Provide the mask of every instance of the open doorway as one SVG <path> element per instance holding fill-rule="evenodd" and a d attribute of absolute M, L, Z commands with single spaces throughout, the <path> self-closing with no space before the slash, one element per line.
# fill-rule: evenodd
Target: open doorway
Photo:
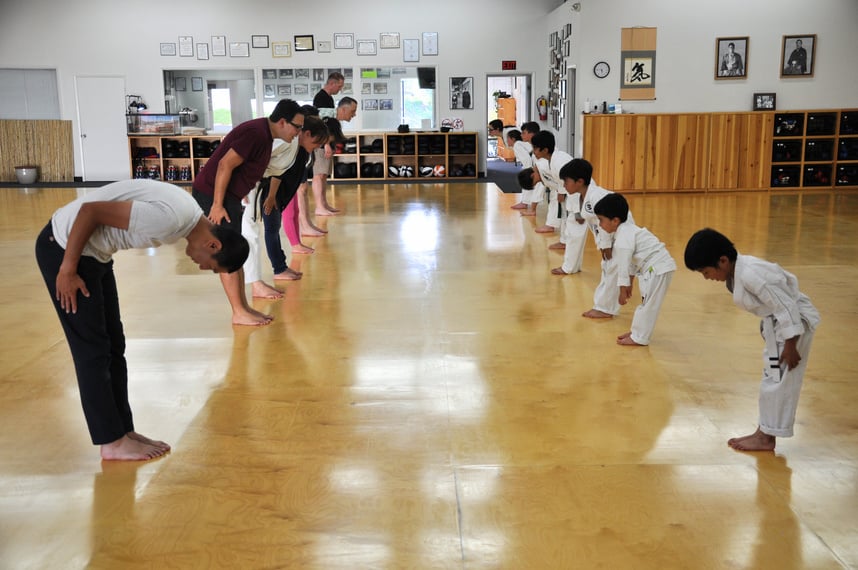
<path fill-rule="evenodd" d="M 486 124 L 493 120 L 499 119 L 503 123 L 505 131 L 509 128 L 519 128 L 521 124 L 531 120 L 530 112 L 532 76 L 528 74 L 488 74 L 486 78 L 487 110 Z M 505 142 L 502 137 L 489 137 L 486 144 L 487 158 L 494 159 L 509 160 L 511 155 L 511 149 L 506 150 Z"/>

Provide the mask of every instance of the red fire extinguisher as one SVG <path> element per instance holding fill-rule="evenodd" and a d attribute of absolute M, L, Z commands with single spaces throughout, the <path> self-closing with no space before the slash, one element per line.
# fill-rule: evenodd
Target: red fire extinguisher
<path fill-rule="evenodd" d="M 537 106 L 539 118 L 541 120 L 547 120 L 547 101 L 544 96 L 540 96 L 537 101 Z"/>

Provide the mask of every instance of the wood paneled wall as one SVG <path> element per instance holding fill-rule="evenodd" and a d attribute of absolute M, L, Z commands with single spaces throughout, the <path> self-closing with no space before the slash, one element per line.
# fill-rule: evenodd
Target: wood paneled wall
<path fill-rule="evenodd" d="M 763 190 L 768 188 L 771 151 L 773 112 L 750 112 L 746 113 L 703 113 L 616 115 L 585 115 L 584 120 L 584 157 L 594 165 L 594 177 L 600 185 L 622 192 L 669 192 L 723 190 Z"/>
<path fill-rule="evenodd" d="M 74 180 L 74 161 L 72 137 L 72 122 L 60 120 L 0 120 L 0 181 L 7 182 L 16 181 L 15 166 L 33 165 L 39 167 L 39 182 L 70 182 Z"/>

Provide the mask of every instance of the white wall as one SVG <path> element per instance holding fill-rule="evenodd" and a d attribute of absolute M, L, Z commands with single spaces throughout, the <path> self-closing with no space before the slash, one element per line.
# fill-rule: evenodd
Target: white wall
<path fill-rule="evenodd" d="M 59 0 L 3 0 L 0 10 L 0 68 L 57 68 L 62 119 L 75 119 L 74 76 L 124 74 L 128 92 L 142 95 L 152 111 L 163 112 L 162 70 L 171 68 L 252 69 L 259 80 L 262 68 L 279 67 L 393 66 L 402 64 L 401 50 L 380 50 L 377 56 L 358 56 L 352 51 L 294 53 L 291 59 L 272 58 L 270 49 L 251 49 L 251 58 L 211 57 L 208 61 L 159 55 L 160 42 L 177 42 L 178 35 L 192 35 L 195 43 L 210 42 L 211 35 L 226 35 L 228 41 L 250 41 L 251 34 L 268 34 L 271 41 L 291 40 L 294 34 L 315 34 L 316 40 L 330 39 L 334 32 L 353 32 L 356 38 L 377 39 L 380 32 L 400 32 L 402 38 L 418 38 L 423 31 L 438 31 L 440 52 L 438 57 L 421 57 L 421 63 L 437 66 L 438 117 L 449 116 L 449 76 L 474 76 L 476 89 L 473 111 L 458 110 L 467 130 L 485 131 L 487 100 L 481 92 L 486 73 L 500 73 L 501 60 L 517 60 L 519 74 L 533 73 L 533 99 L 546 92 L 548 72 L 548 35 L 570 21 L 573 25 L 572 63 L 578 66 L 578 110 L 586 98 L 616 102 L 619 88 L 620 28 L 634 26 L 658 27 L 657 100 L 649 102 L 624 102 L 624 109 L 633 112 L 726 111 L 750 109 L 751 94 L 756 91 L 777 92 L 779 109 L 858 107 L 858 75 L 852 66 L 858 49 L 858 0 L 775 0 L 699 2 L 684 0 L 581 0 L 581 12 L 572 12 L 570 1 L 546 15 L 545 0 L 434 0 L 430 6 L 399 0 L 336 1 L 325 4 L 309 0 L 257 0 L 249 4 L 225 0 L 185 1 L 150 0 L 134 5 L 114 0 L 63 1 Z M 814 79 L 778 79 L 782 34 L 819 34 Z M 751 36 L 747 81 L 714 81 L 715 37 L 745 35 Z M 592 76 L 593 65 L 604 58 L 613 69 L 605 81 Z M 565 131 L 557 139 L 567 140 Z"/>

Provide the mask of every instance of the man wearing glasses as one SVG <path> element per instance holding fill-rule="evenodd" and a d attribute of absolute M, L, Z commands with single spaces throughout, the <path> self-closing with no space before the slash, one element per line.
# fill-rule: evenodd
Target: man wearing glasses
<path fill-rule="evenodd" d="M 303 127 L 304 117 L 297 102 L 285 98 L 279 102 L 270 116 L 246 121 L 230 131 L 195 177 L 193 184 L 193 195 L 212 223 L 225 225 L 240 233 L 243 208 L 242 201 L 262 178 L 271 158 L 273 144 L 275 138 L 290 143 Z M 232 309 L 232 324 L 258 326 L 270 323 L 273 318 L 250 307 L 246 297 L 244 269 L 231 273 L 223 273 L 219 276 Z"/>

